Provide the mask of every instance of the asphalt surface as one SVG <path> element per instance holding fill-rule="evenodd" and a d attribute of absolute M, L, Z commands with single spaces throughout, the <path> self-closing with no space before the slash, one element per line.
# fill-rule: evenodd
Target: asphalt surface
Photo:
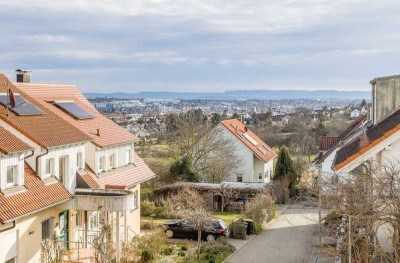
<path fill-rule="evenodd" d="M 314 248 L 318 240 L 318 212 L 317 208 L 312 208 L 299 204 L 294 204 L 289 206 L 279 217 L 270 222 L 266 230 L 261 233 L 248 242 L 229 258 L 224 263 L 277 263 L 308 262 Z"/>

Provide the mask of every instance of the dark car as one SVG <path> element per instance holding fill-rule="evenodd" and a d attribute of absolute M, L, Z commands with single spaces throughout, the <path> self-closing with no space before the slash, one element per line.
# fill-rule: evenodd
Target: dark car
<path fill-rule="evenodd" d="M 179 219 L 181 220 L 168 221 L 162 224 L 162 227 L 166 229 L 164 230 L 168 238 L 177 237 L 192 239 L 197 239 L 198 235 L 197 229 L 194 223 L 189 219 Z M 210 217 L 204 225 L 201 232 L 201 236 L 203 240 L 211 241 L 217 238 L 222 237 L 229 237 L 229 229 L 227 224 L 223 220 L 216 218 Z"/>

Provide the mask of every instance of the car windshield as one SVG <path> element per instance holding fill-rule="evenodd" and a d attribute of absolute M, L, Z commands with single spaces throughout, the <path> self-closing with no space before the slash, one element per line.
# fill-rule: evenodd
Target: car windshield
<path fill-rule="evenodd" d="M 228 225 L 224 222 L 226 221 L 220 220 L 218 220 L 219 223 L 222 228 L 228 228 Z"/>

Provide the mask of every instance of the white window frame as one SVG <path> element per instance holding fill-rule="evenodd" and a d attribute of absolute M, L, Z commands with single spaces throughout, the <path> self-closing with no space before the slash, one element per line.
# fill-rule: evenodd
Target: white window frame
<path fill-rule="evenodd" d="M 45 242 L 51 239 L 52 235 L 53 235 L 54 227 L 53 225 L 54 219 L 53 217 L 47 219 L 42 221 L 41 226 L 42 233 L 41 240 Z M 47 228 L 44 232 L 44 227 L 47 227 L 48 229 Z M 47 235 L 49 236 L 44 236 Z M 45 225 L 46 224 L 48 225 Z"/>
<path fill-rule="evenodd" d="M 106 157 L 103 156 L 99 157 L 98 171 L 99 173 L 104 171 L 105 169 L 105 158 Z"/>
<path fill-rule="evenodd" d="M 48 158 L 50 159 L 46 159 L 45 164 L 45 176 L 46 178 L 51 176 L 55 176 L 55 159 L 53 158 Z"/>
<path fill-rule="evenodd" d="M 77 158 L 76 163 L 77 161 L 77 167 L 82 169 L 83 167 L 83 154 L 80 152 L 77 153 Z"/>
<path fill-rule="evenodd" d="M 13 187 L 17 185 L 18 170 L 18 166 L 16 165 L 14 166 L 9 166 L 7 167 L 6 176 L 6 187 L 8 188 Z M 9 169 L 11 169 L 12 175 L 12 182 L 9 182 Z"/>
<path fill-rule="evenodd" d="M 125 164 L 127 165 L 131 163 L 131 151 L 129 150 L 128 149 L 125 153 Z"/>
<path fill-rule="evenodd" d="M 117 168 L 116 167 L 116 155 L 114 154 L 110 154 L 108 160 L 109 170 Z"/>

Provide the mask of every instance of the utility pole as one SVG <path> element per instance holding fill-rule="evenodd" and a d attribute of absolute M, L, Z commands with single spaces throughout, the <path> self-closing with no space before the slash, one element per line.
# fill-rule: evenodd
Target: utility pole
<path fill-rule="evenodd" d="M 349 215 L 348 230 L 348 263 L 351 263 L 352 261 L 352 252 L 351 245 L 352 247 L 351 236 L 351 217 L 353 216 Z"/>
<path fill-rule="evenodd" d="M 319 245 L 322 245 L 322 215 L 321 208 L 322 204 L 321 193 L 321 184 L 320 182 L 322 174 L 322 166 L 320 163 L 318 166 L 318 174 L 317 178 L 318 190 L 318 206 L 319 224 Z"/>

